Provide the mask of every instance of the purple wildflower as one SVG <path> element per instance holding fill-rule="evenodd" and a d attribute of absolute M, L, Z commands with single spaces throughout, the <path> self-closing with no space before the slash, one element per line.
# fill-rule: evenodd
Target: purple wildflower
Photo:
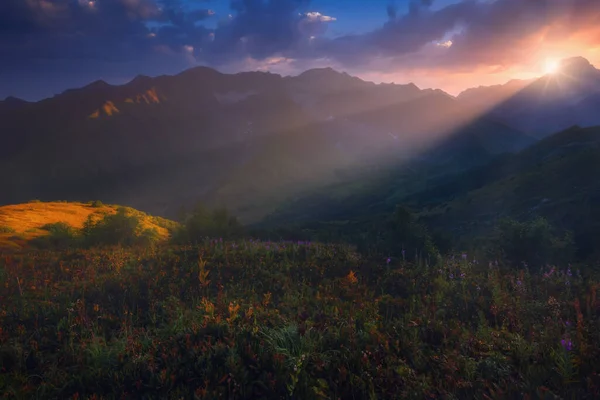
<path fill-rule="evenodd" d="M 465 260 L 467 259 L 467 254 L 465 253 L 462 254 L 462 259 Z"/>
<path fill-rule="evenodd" d="M 522 285 L 522 281 L 521 280 L 517 280 L 517 282 L 516 282 L 518 286 L 521 286 Z"/>
<path fill-rule="evenodd" d="M 386 260 L 386 262 L 388 265 L 391 261 L 391 259 L 389 256 Z"/>
<path fill-rule="evenodd" d="M 571 351 L 573 347 L 572 345 L 572 341 L 571 340 L 563 339 L 562 338 L 561 343 L 562 347 L 567 351 Z"/>
<path fill-rule="evenodd" d="M 449 274 L 449 278 L 452 279 L 454 278 L 454 275 L 453 274 Z"/>

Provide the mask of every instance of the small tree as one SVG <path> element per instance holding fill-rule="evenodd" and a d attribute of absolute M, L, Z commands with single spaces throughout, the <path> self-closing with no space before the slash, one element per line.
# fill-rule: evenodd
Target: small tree
<path fill-rule="evenodd" d="M 545 219 L 540 217 L 528 222 L 521 222 L 511 219 L 502 219 L 497 225 L 492 238 L 491 249 L 492 255 L 502 259 L 516 266 L 525 263 L 533 267 L 537 267 L 552 263 L 565 263 L 571 261 L 575 252 L 574 242 L 571 234 L 567 232 L 561 236 L 557 235 L 554 227 Z"/>
<path fill-rule="evenodd" d="M 62 249 L 78 246 L 80 244 L 79 240 L 80 238 L 76 229 L 64 222 L 59 222 L 55 223 L 44 225 L 41 229 L 48 231 L 48 235 L 41 236 L 33 239 L 32 244 L 37 247 L 43 248 Z"/>
<path fill-rule="evenodd" d="M 134 215 L 128 214 L 126 208 L 120 207 L 116 213 L 107 215 L 99 221 L 94 223 L 91 217 L 85 222 L 82 231 L 84 238 L 85 244 L 89 246 L 100 245 L 120 245 L 124 246 L 143 245 L 147 245 L 158 240 L 159 236 L 155 229 L 144 229 L 139 217 Z"/>
<path fill-rule="evenodd" d="M 173 236 L 174 241 L 178 243 L 186 243 L 199 241 L 206 237 L 235 238 L 241 236 L 243 229 L 237 218 L 231 215 L 225 208 L 221 208 L 210 211 L 200 204 L 194 208 L 191 214 L 185 216 L 180 229 Z"/>

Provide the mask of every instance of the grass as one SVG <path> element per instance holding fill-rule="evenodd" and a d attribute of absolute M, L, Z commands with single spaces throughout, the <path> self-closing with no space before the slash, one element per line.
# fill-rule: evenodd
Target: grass
<path fill-rule="evenodd" d="M 214 239 L 192 246 L 156 246 L 147 249 L 71 250 L 0 255 L 0 392 L 6 398 L 116 399 L 120 398 L 193 399 L 438 399 L 543 398 L 588 399 L 600 397 L 600 330 L 599 277 L 568 269 L 529 271 L 463 256 L 449 256 L 435 265 L 413 264 L 400 260 L 368 258 L 343 245 L 308 243 L 243 241 L 231 242 Z"/>
<path fill-rule="evenodd" d="M 96 221 L 108 214 L 115 214 L 119 206 L 111 205 L 105 205 L 101 203 L 49 202 L 34 201 L 29 203 L 14 205 L 0 206 L 0 249 L 4 248 L 21 249 L 29 240 L 49 234 L 43 227 L 51 224 L 64 223 L 76 229 L 81 229 L 90 214 Z M 139 216 L 144 229 L 155 228 L 161 238 L 166 238 L 170 235 L 170 231 L 176 227 L 177 223 L 157 217 L 153 217 L 132 208 L 128 208 L 128 214 Z M 19 239 L 14 239 L 16 234 Z"/>

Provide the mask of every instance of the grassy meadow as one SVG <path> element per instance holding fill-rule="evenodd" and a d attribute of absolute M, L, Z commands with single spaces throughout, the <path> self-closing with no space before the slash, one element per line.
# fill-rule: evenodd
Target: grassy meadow
<path fill-rule="evenodd" d="M 421 260 L 405 261 L 403 257 L 380 258 L 361 255 L 351 246 L 305 242 L 272 242 L 247 239 L 229 240 L 214 238 L 186 246 L 158 242 L 150 246 L 74 248 L 3 253 L 0 261 L 0 392 L 4 399 L 375 399 L 591 399 L 600 397 L 600 304 L 598 279 L 573 268 L 546 267 L 535 271 L 460 254 L 446 256 L 429 265 Z"/>

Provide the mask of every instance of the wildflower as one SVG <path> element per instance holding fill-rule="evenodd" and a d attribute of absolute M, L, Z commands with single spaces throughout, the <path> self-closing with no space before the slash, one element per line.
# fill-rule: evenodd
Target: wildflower
<path fill-rule="evenodd" d="M 517 282 L 516 282 L 518 286 L 521 286 L 522 285 L 522 281 L 521 280 L 517 280 Z"/>
<path fill-rule="evenodd" d="M 358 282 L 358 280 L 354 272 L 355 271 L 350 271 L 346 278 L 346 279 L 350 284 L 354 284 Z"/>
<path fill-rule="evenodd" d="M 386 262 L 388 265 L 391 261 L 391 259 L 389 256 L 386 260 Z"/>
<path fill-rule="evenodd" d="M 464 273 L 461 273 L 460 277 L 464 279 L 466 276 L 467 275 L 463 272 Z"/>
<path fill-rule="evenodd" d="M 568 268 L 567 271 L 567 276 L 570 276 L 568 277 L 572 276 L 572 272 L 570 268 Z"/>
<path fill-rule="evenodd" d="M 573 347 L 572 345 L 572 341 L 571 340 L 563 339 L 562 338 L 561 343 L 562 347 L 567 351 L 571 351 Z"/>
<path fill-rule="evenodd" d="M 454 278 L 454 275 L 453 274 L 449 274 L 449 278 L 452 279 Z"/>
<path fill-rule="evenodd" d="M 465 253 L 462 254 L 462 259 L 465 260 L 467 259 L 467 254 Z"/>

